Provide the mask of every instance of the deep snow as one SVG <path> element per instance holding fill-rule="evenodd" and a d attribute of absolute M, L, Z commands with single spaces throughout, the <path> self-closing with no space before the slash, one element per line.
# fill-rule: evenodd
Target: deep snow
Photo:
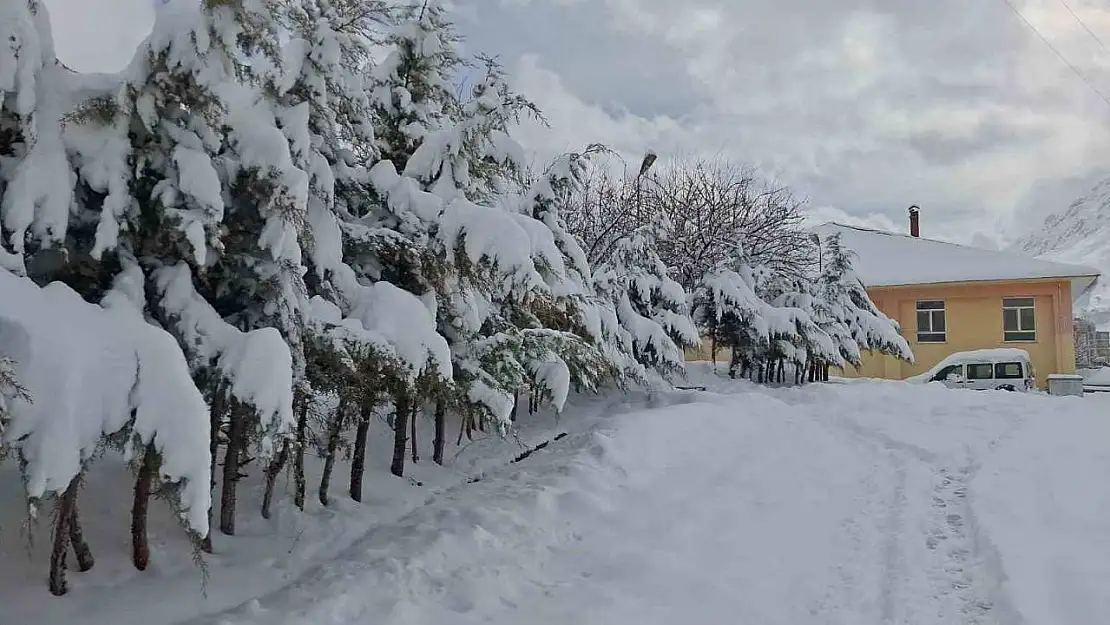
<path fill-rule="evenodd" d="M 1110 529 L 1110 486 L 1103 476 L 1110 474 L 1110 400 L 1099 394 L 1076 399 L 998 392 L 974 392 L 898 382 L 862 382 L 775 389 L 699 376 L 705 393 L 667 393 L 625 401 L 571 399 L 561 424 L 533 416 L 532 436 L 564 430 L 570 435 L 516 464 L 505 461 L 517 449 L 505 444 L 499 462 L 486 441 L 480 481 L 463 483 L 480 469 L 459 458 L 454 485 L 434 468 L 421 467 L 425 488 L 382 477 L 370 485 L 367 505 L 342 502 L 333 512 L 314 508 L 303 518 L 284 508 L 274 526 L 255 522 L 249 536 L 219 541 L 249 567 L 213 560 L 209 600 L 201 599 L 196 575 L 184 570 L 112 577 L 111 570 L 72 575 L 75 591 L 59 601 L 48 596 L 42 582 L 45 561 L 26 562 L 8 520 L 0 574 L 0 623 L 181 623 L 243 625 L 480 623 L 888 623 L 1095 624 L 1110 612 Z M 124 527 L 110 541 L 90 539 L 100 552 L 123 551 Z M 300 530 L 306 537 L 287 554 L 272 547 L 276 535 L 287 541 Z"/>

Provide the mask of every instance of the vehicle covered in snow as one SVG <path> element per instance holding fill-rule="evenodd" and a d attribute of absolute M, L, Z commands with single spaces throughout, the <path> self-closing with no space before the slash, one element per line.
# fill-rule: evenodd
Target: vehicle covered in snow
<path fill-rule="evenodd" d="M 907 381 L 923 383 L 930 382 L 939 382 L 951 388 L 963 388 L 981 390 L 1029 391 L 1035 387 L 1035 375 L 1028 352 L 1022 349 L 1012 348 L 1001 348 L 966 351 L 952 354 L 924 373 L 907 379 Z"/>

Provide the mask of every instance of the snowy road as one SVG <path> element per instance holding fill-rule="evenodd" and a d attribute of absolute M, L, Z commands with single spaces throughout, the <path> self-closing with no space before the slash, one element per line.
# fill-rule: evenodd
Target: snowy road
<path fill-rule="evenodd" d="M 498 474 L 446 494 L 396 524 L 373 532 L 349 551 L 349 557 L 316 569 L 294 586 L 205 622 L 230 624 L 493 623 L 567 624 L 736 623 L 769 624 L 1092 623 L 1109 607 L 1092 575 L 1107 572 L 1062 559 L 1055 562 L 1072 576 L 1088 576 L 1077 587 L 1091 591 L 1032 619 L 1047 604 L 1023 585 L 1020 606 L 1007 574 L 1022 582 L 1029 567 L 1003 570 L 1012 543 L 996 544 L 989 527 L 1000 527 L 999 501 L 987 507 L 990 523 L 979 519 L 975 483 L 986 462 L 1033 430 L 1045 410 L 1080 406 L 1077 401 L 913 387 L 898 384 L 818 385 L 794 390 L 741 389 L 691 396 L 689 403 L 613 416 L 598 429 L 569 438 Z M 1019 456 L 1035 463 L 1035 455 L 1018 448 Z"/>

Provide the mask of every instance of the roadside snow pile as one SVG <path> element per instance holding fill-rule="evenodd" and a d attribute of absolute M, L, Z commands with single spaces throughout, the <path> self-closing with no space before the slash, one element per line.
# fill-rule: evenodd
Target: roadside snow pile
<path fill-rule="evenodd" d="M 1083 377 L 1084 384 L 1096 386 L 1110 386 L 1110 367 L 1101 367 L 1090 369 L 1078 369 L 1076 373 Z"/>
<path fill-rule="evenodd" d="M 168 482 L 184 481 L 180 503 L 189 526 L 203 536 L 207 531 L 209 501 L 208 408 L 191 379 L 183 356 L 172 336 L 146 323 L 136 311 L 124 305 L 106 309 L 86 302 L 65 285 L 55 282 L 41 289 L 31 281 L 0 269 L 0 354 L 12 362 L 16 381 L 27 390 L 27 397 L 8 398 L 7 423 L 0 432 L 0 445 L 13 447 L 25 463 L 23 470 L 27 497 L 33 501 L 65 490 L 97 449 L 105 435 L 131 432 L 125 439 L 130 454 L 141 455 L 146 445 L 153 442 L 162 455 L 161 473 Z"/>

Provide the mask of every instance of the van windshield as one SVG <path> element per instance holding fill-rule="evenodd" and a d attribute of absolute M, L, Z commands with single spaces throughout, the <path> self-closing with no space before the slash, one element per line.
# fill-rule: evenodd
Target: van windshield
<path fill-rule="evenodd" d="M 995 377 L 1001 379 L 1019 379 L 1024 377 L 1023 366 L 1021 362 L 1007 362 L 1005 363 L 996 363 L 994 366 Z"/>

